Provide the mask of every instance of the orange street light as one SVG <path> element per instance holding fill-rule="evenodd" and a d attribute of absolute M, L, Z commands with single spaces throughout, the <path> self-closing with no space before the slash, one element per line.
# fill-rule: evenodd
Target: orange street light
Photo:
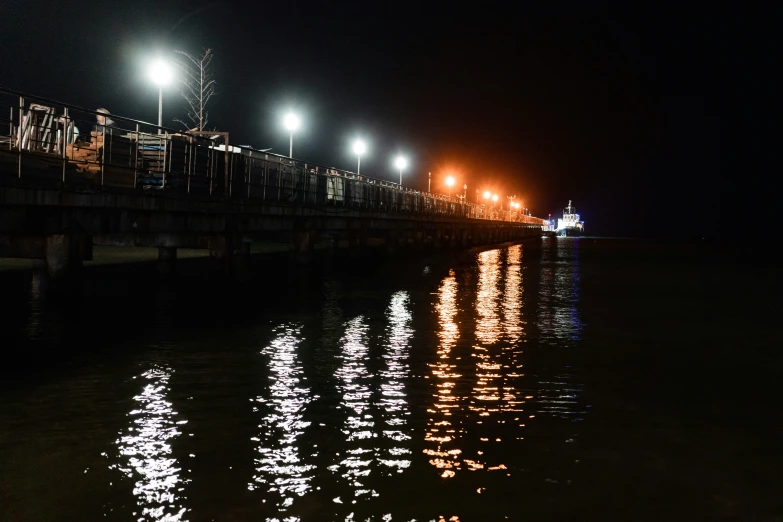
<path fill-rule="evenodd" d="M 448 176 L 445 181 L 446 184 L 449 188 L 449 198 L 451 194 L 451 187 L 455 184 L 455 180 L 453 176 Z"/>

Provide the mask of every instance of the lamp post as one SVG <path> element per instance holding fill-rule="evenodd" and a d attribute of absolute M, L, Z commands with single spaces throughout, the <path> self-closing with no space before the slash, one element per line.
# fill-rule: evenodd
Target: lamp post
<path fill-rule="evenodd" d="M 357 175 L 360 175 L 360 163 L 361 155 L 366 152 L 366 145 L 362 140 L 358 139 L 353 143 L 353 151 L 357 156 L 358 161 L 357 164 Z"/>
<path fill-rule="evenodd" d="M 428 175 L 428 193 L 431 193 L 431 172 L 429 172 Z"/>
<path fill-rule="evenodd" d="M 149 75 L 152 80 L 159 88 L 158 121 L 158 134 L 161 134 L 162 120 L 162 91 L 163 87 L 169 84 L 173 77 L 172 71 L 168 63 L 159 58 L 149 66 Z"/>
<path fill-rule="evenodd" d="M 467 185 L 466 182 L 463 186 L 463 190 L 464 190 L 463 196 L 465 199 L 466 202 L 467 200 Z"/>
<path fill-rule="evenodd" d="M 407 166 L 407 162 L 406 158 L 400 155 L 395 160 L 395 165 L 399 170 L 399 183 L 400 189 L 402 186 L 402 170 Z"/>
<path fill-rule="evenodd" d="M 292 113 L 288 113 L 284 118 L 284 124 L 287 130 L 289 130 L 290 135 L 289 158 L 292 158 L 293 138 L 293 132 L 298 130 L 301 122 L 299 118 L 296 114 Z"/>
<path fill-rule="evenodd" d="M 448 194 L 450 198 L 451 196 L 451 187 L 454 185 L 455 181 L 453 177 L 454 176 L 448 176 L 445 181 L 447 186 L 448 186 Z"/>

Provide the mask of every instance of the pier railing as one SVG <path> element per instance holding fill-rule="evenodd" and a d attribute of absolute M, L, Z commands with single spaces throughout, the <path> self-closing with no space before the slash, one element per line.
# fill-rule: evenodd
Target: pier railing
<path fill-rule="evenodd" d="M 53 185 L 64 188 L 102 187 L 164 194 L 168 196 L 260 201 L 371 209 L 387 212 L 440 215 L 546 225 L 545 220 L 491 206 L 463 201 L 458 198 L 416 190 L 391 182 L 243 146 L 232 145 L 227 132 L 188 132 L 162 127 L 149 123 L 0 88 L 0 183 L 15 177 L 21 182 Z"/>

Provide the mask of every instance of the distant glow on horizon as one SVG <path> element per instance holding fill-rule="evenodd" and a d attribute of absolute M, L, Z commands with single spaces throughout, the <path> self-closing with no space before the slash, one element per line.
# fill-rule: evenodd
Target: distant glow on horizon
<path fill-rule="evenodd" d="M 356 155 L 360 156 L 366 152 L 366 144 L 361 140 L 356 140 L 353 144 L 353 151 Z"/>
<path fill-rule="evenodd" d="M 406 168 L 407 166 L 407 160 L 406 158 L 402 156 L 398 156 L 395 160 L 395 166 L 399 169 L 401 170 Z"/>
<path fill-rule="evenodd" d="M 287 130 L 292 132 L 297 130 L 300 126 L 301 122 L 300 118 L 294 113 L 288 113 L 284 118 L 284 124 Z"/>
<path fill-rule="evenodd" d="M 149 75 L 153 82 L 159 86 L 170 84 L 174 76 L 170 67 L 165 61 L 158 59 L 151 64 L 149 70 Z"/>
<path fill-rule="evenodd" d="M 485 191 L 484 194 L 484 198 L 486 199 L 490 199 L 492 195 L 490 191 Z"/>
<path fill-rule="evenodd" d="M 448 176 L 445 181 L 446 185 L 450 187 L 454 185 L 455 184 L 455 180 L 454 177 L 450 176 Z"/>

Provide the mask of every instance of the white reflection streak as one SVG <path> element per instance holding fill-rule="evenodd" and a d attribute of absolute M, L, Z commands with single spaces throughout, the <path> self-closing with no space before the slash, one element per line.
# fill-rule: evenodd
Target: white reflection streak
<path fill-rule="evenodd" d="M 578 420 L 584 415 L 585 411 L 584 407 L 578 399 L 582 392 L 582 385 L 575 382 L 575 375 L 568 373 L 564 373 L 553 376 L 555 380 L 547 381 L 539 381 L 538 385 L 539 391 L 537 401 L 540 404 L 539 409 L 539 413 L 565 419 Z"/>
<path fill-rule="evenodd" d="M 577 306 L 580 296 L 579 254 L 577 242 L 569 241 L 562 245 L 551 246 L 542 252 L 541 286 L 541 296 L 539 300 L 539 328 L 542 332 L 542 336 L 552 341 L 567 342 L 580 340 L 583 327 Z"/>
<path fill-rule="evenodd" d="M 252 439 L 260 443 L 257 449 L 259 456 L 255 459 L 256 473 L 248 489 L 253 490 L 257 484 L 267 484 L 267 491 L 279 493 L 281 499 L 278 505 L 281 512 L 292 505 L 296 496 L 302 496 L 310 490 L 314 466 L 302 463 L 297 446 L 297 439 L 311 423 L 303 420 L 305 407 L 314 400 L 308 387 L 303 385 L 303 370 L 296 353 L 301 340 L 301 326 L 281 325 L 275 329 L 277 336 L 261 353 L 269 357 L 270 387 L 267 396 L 257 396 L 256 401 L 268 407 L 260 425 L 259 437 Z"/>
<path fill-rule="evenodd" d="M 410 299 L 407 292 L 400 291 L 393 294 L 386 314 L 389 322 L 387 327 L 388 341 L 383 357 L 387 368 L 381 372 L 381 406 L 385 420 L 386 427 L 383 432 L 383 437 L 395 442 L 395 447 L 388 448 L 386 458 L 379 459 L 381 463 L 400 472 L 409 467 L 412 462 L 407 458 L 411 451 L 403 446 L 402 442 L 411 439 L 410 435 L 403 431 L 407 422 L 406 417 L 409 413 L 406 398 L 404 380 L 409 373 L 408 360 L 409 341 L 413 334 L 410 324 L 412 316 L 408 308 Z"/>
<path fill-rule="evenodd" d="M 552 342 L 564 345 L 581 339 L 583 326 L 579 313 L 578 303 L 580 298 L 579 251 L 579 242 L 572 240 L 555 243 L 542 252 L 542 269 L 541 292 L 539 317 L 541 334 Z M 582 385 L 576 382 L 576 377 L 569 366 L 564 371 L 550 378 L 538 382 L 537 400 L 541 414 L 579 421 L 586 410 L 578 398 L 582 393 Z"/>
<path fill-rule="evenodd" d="M 356 496 L 369 495 L 371 490 L 364 488 L 360 478 L 370 475 L 371 465 L 374 458 L 373 449 L 367 446 L 367 440 L 376 436 L 373 430 L 374 424 L 373 416 L 369 412 L 371 390 L 369 386 L 370 376 L 365 363 L 368 356 L 367 326 L 364 316 L 359 316 L 346 323 L 345 333 L 341 341 L 341 365 L 335 374 L 339 382 L 338 387 L 343 396 L 342 407 L 348 411 L 342 432 L 346 435 L 345 455 L 339 463 L 328 468 L 335 473 L 343 469 L 342 476 L 347 479 L 352 487 L 359 488 L 354 490 Z"/>
<path fill-rule="evenodd" d="M 178 424 L 183 424 L 187 421 L 174 422 L 177 412 L 172 410 L 172 404 L 166 400 L 167 387 L 171 372 L 170 368 L 153 368 L 139 376 L 147 381 L 141 393 L 133 398 L 140 406 L 128 414 L 134 420 L 126 433 L 116 441 L 121 456 L 127 457 L 127 464 L 123 463 L 110 466 L 119 469 L 128 477 L 137 479 L 133 491 L 137 499 L 137 503 L 142 509 L 140 521 L 153 520 L 164 522 L 180 522 L 187 509 L 178 503 L 185 499 L 177 496 L 177 492 L 183 490 L 178 485 L 188 482 L 180 477 L 177 459 L 169 457 L 172 453 L 170 440 L 180 435 Z"/>

